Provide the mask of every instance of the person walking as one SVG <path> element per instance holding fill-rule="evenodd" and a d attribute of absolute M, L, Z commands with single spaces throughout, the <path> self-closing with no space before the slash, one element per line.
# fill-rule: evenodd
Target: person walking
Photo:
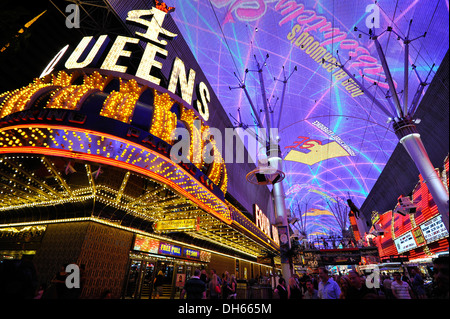
<path fill-rule="evenodd" d="M 346 295 L 346 299 L 377 299 L 379 294 L 373 289 L 369 289 L 365 283 L 365 281 L 355 270 L 351 270 L 348 275 L 350 286 L 347 291 Z"/>
<path fill-rule="evenodd" d="M 200 279 L 200 277 L 201 273 L 199 269 L 195 269 L 194 274 L 186 283 L 180 295 L 180 299 L 184 299 L 184 295 L 187 294 L 186 300 L 187 299 L 206 299 L 206 286 L 205 282 Z"/>
<path fill-rule="evenodd" d="M 295 277 L 291 277 L 289 280 L 288 291 L 288 299 L 302 299 L 302 293 L 300 287 L 297 282 Z"/>
<path fill-rule="evenodd" d="M 224 271 L 226 272 L 222 275 L 222 299 L 228 299 L 229 291 L 229 275 L 228 271 Z"/>
<path fill-rule="evenodd" d="M 411 284 L 414 292 L 418 299 L 426 299 L 427 297 L 424 287 L 424 281 L 421 274 L 419 269 L 415 266 L 412 270 L 412 279 Z"/>
<path fill-rule="evenodd" d="M 396 299 L 411 299 L 411 295 L 412 291 L 408 283 L 402 280 L 399 272 L 394 272 L 394 280 L 391 284 L 392 293 Z"/>
<path fill-rule="evenodd" d="M 329 278 L 329 273 L 327 269 L 323 267 L 319 267 L 319 277 L 321 281 L 319 283 L 318 290 L 318 294 L 320 299 L 338 299 L 341 293 L 341 291 L 338 284 L 330 277 Z"/>
<path fill-rule="evenodd" d="M 275 293 L 277 293 L 279 297 L 279 299 L 288 299 L 288 293 L 286 285 L 285 279 L 281 277 L 279 280 L 278 284 L 275 290 Z"/>
<path fill-rule="evenodd" d="M 160 270 L 154 280 L 153 285 L 153 296 L 157 295 L 156 296 L 156 299 L 159 299 L 162 294 L 162 291 L 164 279 L 164 275 L 162 271 Z"/>
<path fill-rule="evenodd" d="M 431 294 L 431 299 L 449 299 L 449 259 L 448 255 L 446 256 L 440 256 L 437 258 L 433 259 L 433 280 Z"/>
<path fill-rule="evenodd" d="M 220 286 L 221 285 L 221 281 L 222 282 L 220 277 L 217 274 L 215 269 L 210 269 L 210 276 L 212 279 L 213 275 L 217 275 L 217 279 Z"/>
<path fill-rule="evenodd" d="M 60 267 L 60 271 L 56 273 L 54 277 L 51 281 L 52 284 L 55 285 L 57 294 L 57 299 L 67 299 L 68 293 L 68 289 L 66 283 L 66 279 L 68 275 L 66 271 L 67 264 L 65 264 Z"/>
<path fill-rule="evenodd" d="M 218 299 L 220 298 L 221 288 L 218 278 L 217 274 L 213 273 L 210 280 L 208 285 L 209 291 L 209 295 L 210 299 Z"/>
<path fill-rule="evenodd" d="M 392 286 L 391 288 L 392 281 L 389 275 L 386 275 L 382 283 L 383 285 L 383 290 L 386 297 L 386 299 L 394 299 L 394 297 L 392 293 Z"/>
<path fill-rule="evenodd" d="M 350 281 L 348 277 L 349 276 L 344 275 L 343 277 L 342 275 L 339 281 L 339 285 L 341 290 L 341 295 L 340 293 L 339 299 L 347 299 L 347 292 L 351 285 L 350 286 Z"/>
<path fill-rule="evenodd" d="M 200 278 L 203 282 L 208 283 L 208 277 L 205 269 L 202 269 L 201 272 Z"/>
<path fill-rule="evenodd" d="M 228 287 L 229 290 L 228 299 L 236 299 L 237 295 L 237 281 L 234 274 L 233 273 L 230 277 L 230 279 Z"/>

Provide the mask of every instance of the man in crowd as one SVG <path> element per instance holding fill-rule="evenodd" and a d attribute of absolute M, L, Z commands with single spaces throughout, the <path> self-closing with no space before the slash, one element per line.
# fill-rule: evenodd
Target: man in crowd
<path fill-rule="evenodd" d="M 411 299 L 412 292 L 411 288 L 407 282 L 402 280 L 401 274 L 398 272 L 394 272 L 393 276 L 395 280 L 391 283 L 391 287 L 392 291 L 393 294 L 396 299 Z"/>
<path fill-rule="evenodd" d="M 432 299 L 449 299 L 449 255 L 444 257 L 438 257 L 433 260 L 433 289 L 431 295 Z"/>
<path fill-rule="evenodd" d="M 304 294 L 303 299 L 319 299 L 318 292 L 314 287 L 314 286 L 311 280 L 309 279 L 307 279 L 305 283 L 306 283 L 306 291 Z"/>
<path fill-rule="evenodd" d="M 350 282 L 350 286 L 347 292 L 346 299 L 371 299 L 379 297 L 377 293 L 374 289 L 369 289 L 365 283 L 365 281 L 355 270 L 351 270 L 348 275 Z"/>
<path fill-rule="evenodd" d="M 184 296 L 187 292 L 187 298 L 185 299 L 206 299 L 206 283 L 200 279 L 200 276 L 201 272 L 199 269 L 195 269 L 194 274 L 186 283 L 180 295 L 180 299 L 184 299 Z"/>
<path fill-rule="evenodd" d="M 341 293 L 339 285 L 330 277 L 327 269 L 323 267 L 319 267 L 319 277 L 321 281 L 319 283 L 318 290 L 318 294 L 320 299 L 339 299 L 340 293 Z"/>

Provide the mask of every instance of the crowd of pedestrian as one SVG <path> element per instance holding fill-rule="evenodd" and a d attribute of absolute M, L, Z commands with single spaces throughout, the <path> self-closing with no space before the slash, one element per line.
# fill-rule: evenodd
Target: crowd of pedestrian
<path fill-rule="evenodd" d="M 403 273 L 396 271 L 390 274 L 386 273 L 380 274 L 376 283 L 369 278 L 355 270 L 351 270 L 344 275 L 331 275 L 329 271 L 324 267 L 320 267 L 317 274 L 305 274 L 300 277 L 296 274 L 289 279 L 289 284 L 282 278 L 279 279 L 275 292 L 279 299 L 346 299 L 350 300 L 361 299 L 449 299 L 449 277 L 448 273 L 449 265 L 449 258 L 447 257 L 438 258 L 433 261 L 432 276 L 432 281 L 429 285 L 425 285 L 423 275 L 417 267 L 412 267 L 409 273 L 406 269 Z M 369 279 L 370 284 L 366 283 Z"/>
<path fill-rule="evenodd" d="M 209 275 L 207 274 L 206 270 L 195 269 L 194 274 L 185 284 L 180 294 L 180 299 L 237 299 L 237 281 L 234 274 L 230 275 L 228 271 L 224 272 L 221 277 L 218 276 L 215 269 L 211 269 Z"/>
<path fill-rule="evenodd" d="M 432 282 L 426 285 L 421 272 L 416 266 L 409 271 L 378 274 L 376 283 L 368 284 L 368 279 L 365 275 L 352 270 L 343 275 L 332 274 L 324 267 L 320 267 L 318 273 L 300 275 L 296 274 L 289 278 L 277 277 L 271 297 L 282 299 L 420 299 L 449 299 L 449 256 L 433 259 L 433 266 L 429 269 L 432 273 Z M 84 271 L 84 264 L 80 266 L 81 285 L 79 289 L 67 289 L 66 280 L 67 275 L 65 265 L 56 273 L 48 286 L 44 284 L 38 285 L 36 273 L 31 262 L 24 260 L 19 262 L 4 263 L 0 264 L 0 297 L 7 298 L 32 299 L 76 299 L 80 297 L 85 278 Z M 220 277 L 214 269 L 210 269 L 208 274 L 206 270 L 196 269 L 192 277 L 187 280 L 180 294 L 180 299 L 238 299 L 238 284 L 235 275 L 225 271 Z M 265 280 L 261 277 L 258 282 L 270 285 L 271 277 Z M 102 297 L 106 299 L 112 296 L 110 291 L 105 291 Z M 155 289 L 159 295 L 162 290 Z M 241 294 L 242 299 L 248 297 Z"/>

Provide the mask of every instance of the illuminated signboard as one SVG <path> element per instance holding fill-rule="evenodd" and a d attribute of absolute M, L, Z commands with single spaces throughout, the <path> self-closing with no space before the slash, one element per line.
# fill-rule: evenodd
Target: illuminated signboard
<path fill-rule="evenodd" d="M 277 245 L 280 245 L 279 236 L 278 228 L 276 226 L 272 225 L 272 238 Z"/>
<path fill-rule="evenodd" d="M 167 50 L 174 47 L 169 43 L 178 35 L 161 27 L 170 11 L 158 5 L 148 10 L 130 10 L 125 22 L 140 26 L 145 32 L 135 32 L 135 37 L 117 36 L 112 42 L 107 35 L 101 35 L 96 39 L 91 36 L 84 37 L 74 49 L 67 46 L 60 51 L 45 69 L 35 83 L 30 85 L 25 91 L 34 93 L 62 86 L 63 87 L 52 93 L 52 99 L 46 104 L 46 108 L 74 110 L 79 110 L 82 101 L 96 89 L 108 94 L 99 115 L 103 117 L 108 117 L 134 126 L 128 130 L 126 138 L 135 142 L 140 141 L 148 147 L 152 146 L 165 155 L 171 154 L 173 141 L 171 136 L 179 121 L 188 125 L 191 150 L 174 160 L 182 160 L 180 165 L 222 200 L 227 180 L 225 166 L 214 140 L 207 143 L 216 153 L 212 167 L 207 175 L 197 173 L 204 163 L 201 149 L 205 146 L 205 140 L 198 141 L 198 132 L 210 133 L 209 128 L 203 123 L 209 119 L 208 104 L 216 101 L 211 99 L 209 84 L 200 81 L 196 71 L 192 69 L 186 70 L 184 63 L 180 58 L 176 57 L 170 61 L 164 61 L 169 55 Z M 139 50 L 129 50 L 140 44 L 145 47 L 135 74 L 128 75 L 128 58 Z M 1 118 L 26 109 L 25 105 L 13 105 L 14 98 L 5 100 L 0 111 Z M 79 77 L 77 81 L 81 80 L 78 69 L 100 68 L 92 74 L 84 77 L 82 85 L 73 85 L 75 78 Z M 162 81 L 154 75 L 163 68 L 163 64 L 171 64 L 172 68 L 167 80 Z M 88 121 L 86 114 L 72 113 L 71 123 L 86 125 Z M 144 100 L 152 102 L 154 109 L 153 116 L 148 117 L 147 110 L 137 105 Z M 75 70 L 70 74 L 61 71 L 56 75 L 55 69 Z M 58 111 L 59 115 L 53 116 L 61 121 L 66 114 Z M 106 127 L 103 122 L 96 119 L 96 126 Z M 119 76 L 120 84 L 116 85 L 112 78 L 116 81 Z M 115 133 L 122 131 L 114 125 Z M 151 121 L 149 130 L 146 120 Z M 70 95 L 70 101 L 65 100 Z M 28 98 L 32 99 L 29 93 Z"/>
<path fill-rule="evenodd" d="M 136 237 L 133 249 L 134 250 L 151 253 L 153 253 L 157 254 L 158 252 L 160 243 L 159 240 L 153 239 L 140 235 L 137 234 Z"/>
<path fill-rule="evenodd" d="M 150 253 L 158 254 L 162 254 L 193 259 L 200 260 L 203 255 L 205 261 L 210 261 L 204 256 L 203 252 L 196 250 L 185 248 L 167 243 L 161 242 L 158 240 L 137 234 L 136 237 L 133 248 L 133 250 Z"/>
<path fill-rule="evenodd" d="M 182 248 L 179 246 L 177 246 L 170 244 L 162 242 L 161 242 L 159 246 L 159 251 L 157 251 L 161 254 L 164 254 L 173 256 L 177 256 L 180 257 L 182 252 Z"/>
<path fill-rule="evenodd" d="M 263 231 L 265 235 L 272 239 L 275 243 L 279 244 L 279 238 L 278 231 L 277 227 L 274 226 L 270 224 L 270 222 L 268 218 L 259 207 L 256 203 L 253 206 L 256 226 Z"/>
<path fill-rule="evenodd" d="M 448 237 L 448 233 L 446 228 L 443 222 L 442 223 L 442 218 L 440 215 L 420 225 L 422 232 L 427 243 L 430 243 L 438 240 L 442 238 Z"/>
<path fill-rule="evenodd" d="M 372 212 L 371 219 L 372 225 L 376 224 L 380 219 L 380 217 L 378 213 L 379 212 L 373 211 Z"/>
<path fill-rule="evenodd" d="M 192 219 L 188 219 L 166 220 L 161 220 L 155 223 L 154 226 L 154 230 L 157 231 L 172 231 L 193 230 L 198 230 L 199 223 L 198 222 L 198 218 L 190 218 Z"/>
<path fill-rule="evenodd" d="M 155 7 L 148 10 L 135 10 L 129 11 L 126 19 L 127 23 L 140 25 L 146 32 L 135 32 L 136 37 L 117 36 L 110 47 L 110 39 L 108 35 L 101 35 L 96 39 L 92 36 L 85 36 L 65 61 L 64 65 L 65 69 L 79 69 L 99 66 L 103 70 L 122 73 L 127 73 L 128 66 L 119 64 L 122 63 L 134 53 L 131 49 L 135 47 L 142 41 L 146 46 L 134 76 L 145 81 L 161 86 L 164 81 L 153 75 L 158 70 L 162 70 L 164 64 L 157 58 L 166 59 L 169 53 L 165 48 L 170 48 L 168 41 L 176 38 L 177 34 L 161 27 L 168 13 Z M 172 64 L 172 70 L 166 88 L 169 92 L 179 95 L 187 104 L 192 106 L 206 122 L 209 118 L 209 104 L 211 100 L 210 90 L 206 83 L 196 81 L 196 71 L 191 69 L 187 72 L 183 61 L 176 56 Z M 62 62 L 67 50 L 65 46 L 45 69 L 41 77 L 51 73 Z M 197 94 L 197 99 L 193 101 L 194 92 Z M 103 54 L 108 47 L 108 52 Z"/>
<path fill-rule="evenodd" d="M 261 229 L 268 237 L 272 237 L 271 236 L 270 222 L 268 218 L 259 207 L 257 204 L 254 204 L 254 209 L 255 219 L 257 227 Z"/>
<path fill-rule="evenodd" d="M 200 251 L 200 261 L 206 262 L 210 262 L 211 260 L 211 253 L 209 252 L 204 251 Z"/>
<path fill-rule="evenodd" d="M 398 238 L 394 240 L 398 253 L 400 254 L 406 251 L 413 249 L 417 247 L 416 241 L 415 241 L 411 231 L 409 231 L 403 235 Z"/>
<path fill-rule="evenodd" d="M 196 250 L 188 249 L 189 248 L 184 248 L 183 251 L 183 257 L 185 257 L 191 259 L 200 259 L 200 251 Z"/>
<path fill-rule="evenodd" d="M 425 244 L 425 240 L 422 232 L 420 228 L 418 227 L 413 230 L 412 231 L 413 234 L 416 242 L 418 246 Z"/>

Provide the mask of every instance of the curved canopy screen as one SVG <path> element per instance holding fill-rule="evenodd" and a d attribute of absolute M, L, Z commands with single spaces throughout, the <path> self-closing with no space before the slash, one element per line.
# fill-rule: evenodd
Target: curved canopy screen
<path fill-rule="evenodd" d="M 286 176 L 284 183 L 288 208 L 298 216 L 308 217 L 303 227 L 309 235 L 340 233 L 339 212 L 349 198 L 360 208 L 399 141 L 387 119 L 393 111 L 395 101 L 389 86 L 375 42 L 369 35 L 377 35 L 391 73 L 400 103 L 403 107 L 405 91 L 404 68 L 405 37 L 414 40 L 409 44 L 408 91 L 407 101 L 410 107 L 421 80 L 430 83 L 449 47 L 449 0 L 380 1 L 294 0 L 172 0 L 166 4 L 177 8 L 171 14 L 232 122 L 238 125 L 236 119 L 245 125 L 255 125 L 256 114 L 265 127 L 264 96 L 269 110 L 271 126 L 279 128 L 280 143 Z M 339 68 L 335 67 L 336 62 L 344 65 L 386 109 L 386 113 Z M 258 63 L 262 71 L 265 97 L 262 91 Z M 248 94 L 240 87 L 244 83 Z M 287 78 L 284 99 L 283 90 Z"/>

